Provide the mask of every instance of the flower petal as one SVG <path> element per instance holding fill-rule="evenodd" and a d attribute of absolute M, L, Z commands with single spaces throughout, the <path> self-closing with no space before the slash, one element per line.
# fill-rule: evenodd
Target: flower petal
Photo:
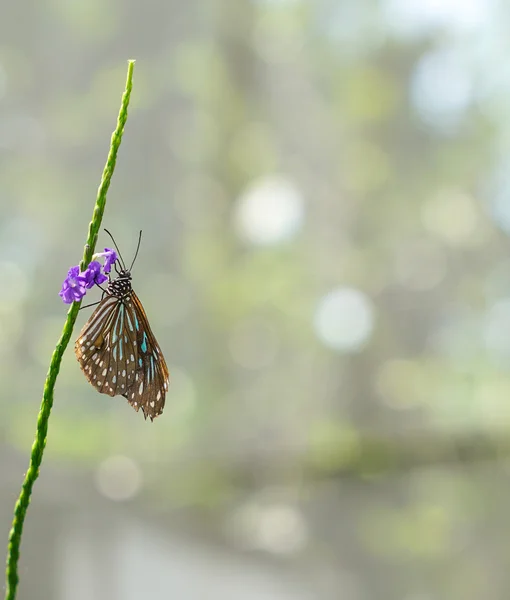
<path fill-rule="evenodd" d="M 79 270 L 79 266 L 74 266 L 69 269 L 68 274 L 62 285 L 62 287 L 59 293 L 64 303 L 70 304 L 75 301 L 78 301 L 82 299 L 86 292 L 86 280 L 80 272 Z"/>
<path fill-rule="evenodd" d="M 112 265 L 117 261 L 117 255 L 115 251 L 115 250 L 109 248 L 105 248 L 105 257 L 104 272 L 106 273 L 110 273 Z"/>

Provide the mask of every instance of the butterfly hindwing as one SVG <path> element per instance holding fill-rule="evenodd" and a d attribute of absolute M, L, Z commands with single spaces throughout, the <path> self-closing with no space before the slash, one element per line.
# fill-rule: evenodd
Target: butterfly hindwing
<path fill-rule="evenodd" d="M 133 311 L 132 315 L 134 320 L 136 333 L 137 367 L 134 383 L 124 396 L 137 412 L 141 407 L 146 419 L 148 416 L 152 420 L 162 413 L 168 388 L 169 374 L 165 359 L 150 327 L 146 314 L 140 301 L 133 291 L 131 296 Z"/>

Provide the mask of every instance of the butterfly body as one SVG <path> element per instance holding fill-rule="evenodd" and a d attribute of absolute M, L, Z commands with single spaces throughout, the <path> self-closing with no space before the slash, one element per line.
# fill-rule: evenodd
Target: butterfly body
<path fill-rule="evenodd" d="M 110 279 L 103 298 L 83 328 L 75 344 L 75 353 L 79 363 L 88 381 L 101 393 L 112 396 L 123 395 L 137 412 L 141 407 L 145 417 L 152 420 L 162 413 L 168 388 L 169 374 L 165 359 L 150 327 L 146 314 L 140 301 L 132 288 L 130 271 L 122 268 L 115 279 Z"/>

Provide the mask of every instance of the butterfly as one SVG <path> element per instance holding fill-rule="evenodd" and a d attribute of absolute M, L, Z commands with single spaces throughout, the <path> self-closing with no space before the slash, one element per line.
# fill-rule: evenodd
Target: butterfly
<path fill-rule="evenodd" d="M 135 256 L 129 269 L 127 269 L 113 237 L 105 229 L 112 239 L 118 253 L 121 270 L 113 263 L 118 277 L 113 278 L 108 273 L 108 287 L 103 292 L 103 297 L 81 331 L 75 345 L 75 355 L 88 381 L 101 393 L 111 396 L 122 395 L 137 412 L 141 408 L 145 418 L 149 417 L 151 421 L 162 413 L 169 384 L 169 372 L 161 350 L 150 327 L 144 308 L 132 288 L 131 270 L 137 256 L 141 238 L 141 232 Z"/>

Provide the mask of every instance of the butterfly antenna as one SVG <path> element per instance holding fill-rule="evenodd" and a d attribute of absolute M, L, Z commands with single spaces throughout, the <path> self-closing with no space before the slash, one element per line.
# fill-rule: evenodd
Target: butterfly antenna
<path fill-rule="evenodd" d="M 140 247 L 142 234 L 142 230 L 140 230 L 139 235 L 138 243 L 134 258 L 133 259 L 132 263 L 129 270 L 131 272 L 138 254 L 139 249 Z"/>
<path fill-rule="evenodd" d="M 111 238 L 117 252 L 122 263 L 123 269 L 126 270 L 125 263 L 118 247 L 113 236 L 110 232 L 109 230 L 105 229 L 104 230 L 110 237 Z"/>

